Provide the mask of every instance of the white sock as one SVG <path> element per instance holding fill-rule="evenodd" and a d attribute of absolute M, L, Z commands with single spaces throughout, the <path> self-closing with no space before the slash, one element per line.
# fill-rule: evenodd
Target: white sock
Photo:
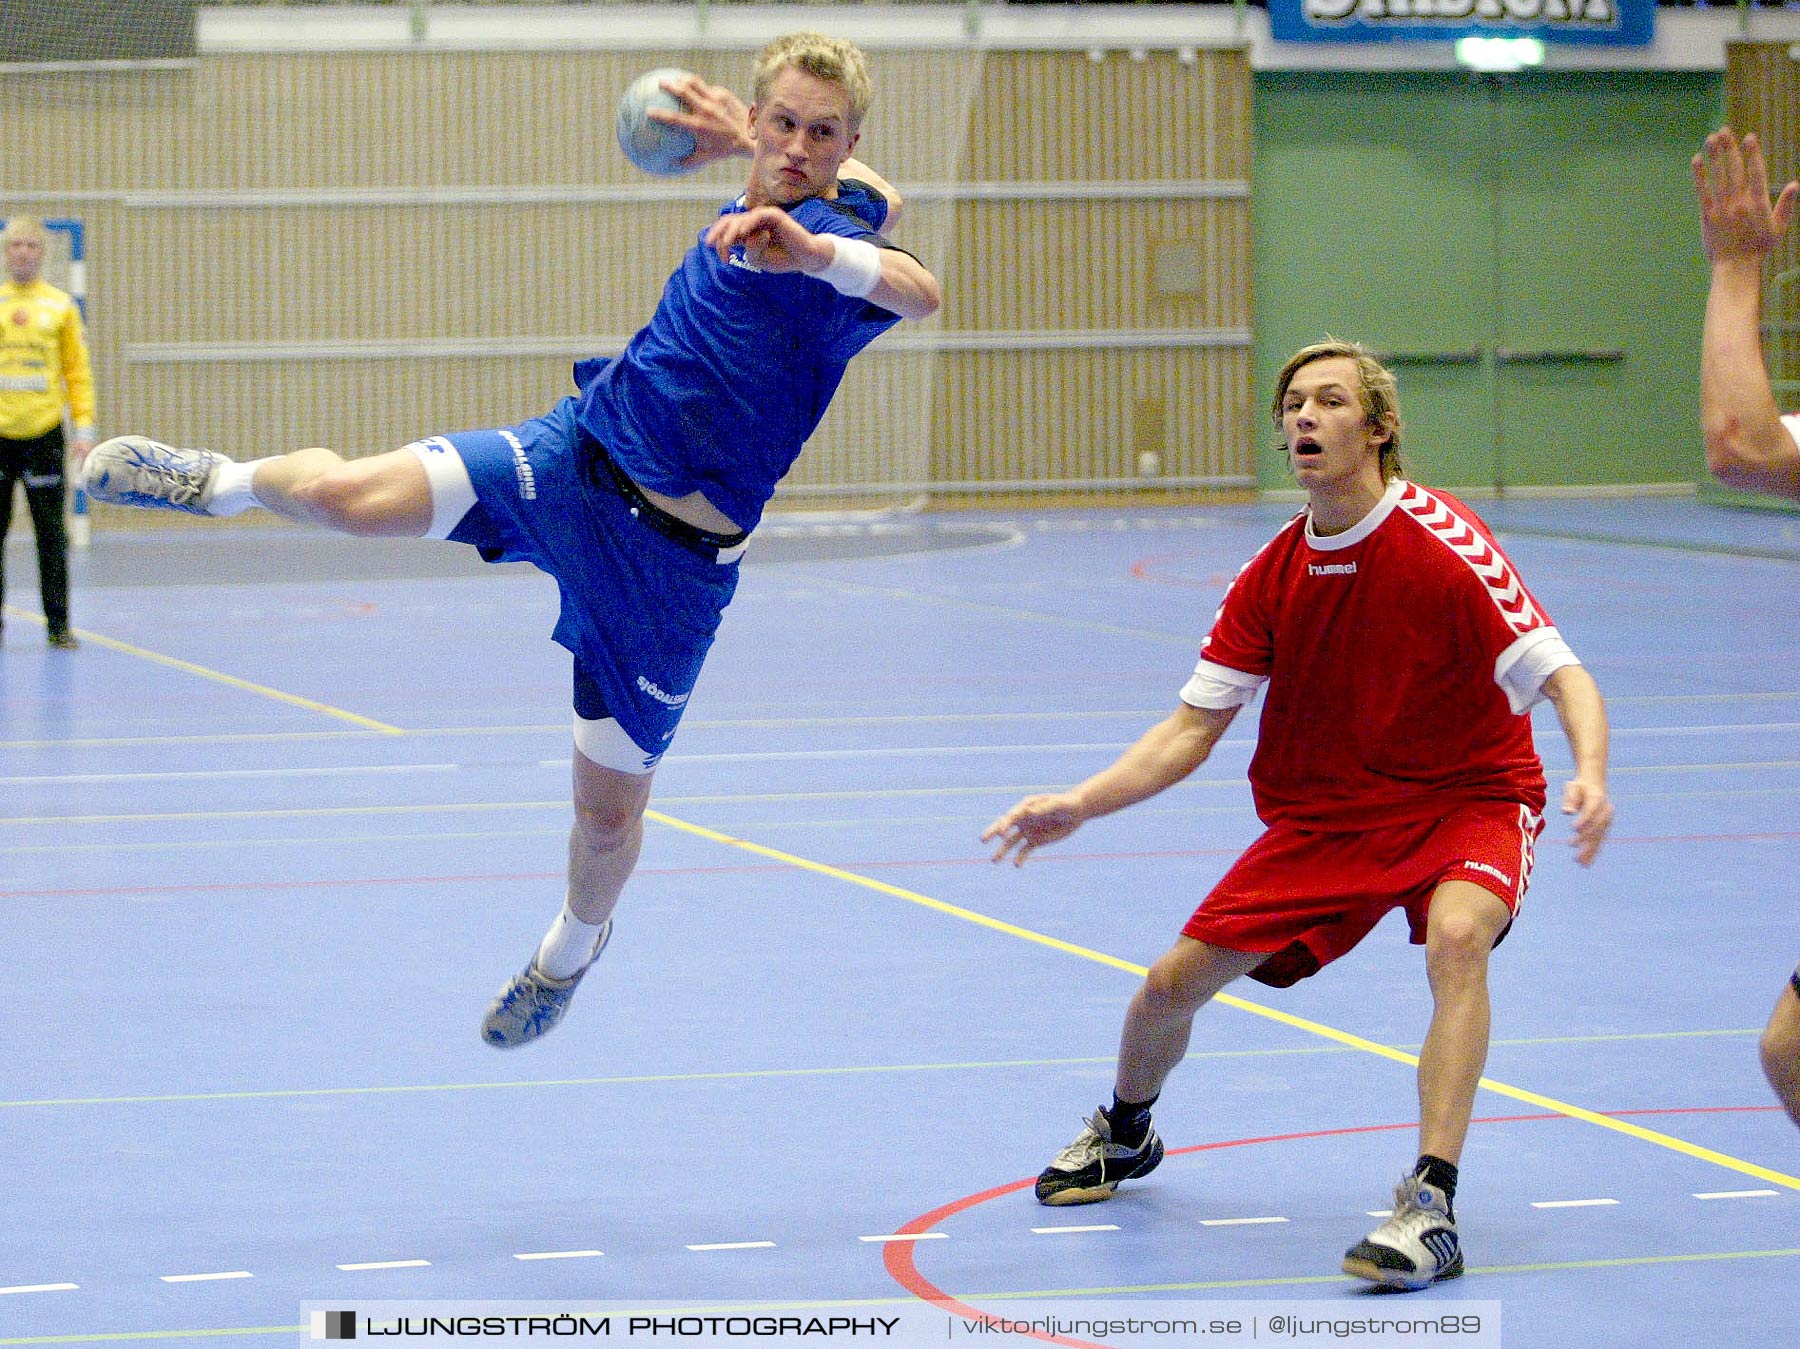
<path fill-rule="evenodd" d="M 541 942 L 534 961 L 541 972 L 554 979 L 564 980 L 572 977 L 588 965 L 597 953 L 606 924 L 590 924 L 576 917 L 566 903 Z"/>
<path fill-rule="evenodd" d="M 208 515 L 220 517 L 234 516 L 261 504 L 256 498 L 252 489 L 252 480 L 257 464 L 269 461 L 265 459 L 243 463 L 227 461 L 217 467 L 211 496 L 206 505 Z"/>

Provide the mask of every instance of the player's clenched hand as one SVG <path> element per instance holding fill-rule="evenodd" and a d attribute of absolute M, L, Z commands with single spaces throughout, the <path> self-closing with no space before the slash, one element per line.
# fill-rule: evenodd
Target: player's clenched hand
<path fill-rule="evenodd" d="M 815 235 L 779 207 L 763 206 L 721 217 L 706 232 L 703 242 L 727 262 L 733 248 L 742 246 L 746 261 L 759 270 L 772 273 L 817 272 L 828 266 L 836 254 L 829 240 Z"/>
<path fill-rule="evenodd" d="M 1019 865 L 1037 848 L 1066 837 L 1082 824 L 1085 818 L 1070 793 L 1030 796 L 990 824 L 981 836 L 983 841 L 1000 840 L 992 859 L 998 863 L 1011 854 L 1015 865 Z"/>
<path fill-rule="evenodd" d="M 1572 817 L 1573 835 L 1571 842 L 1577 862 L 1584 866 L 1590 865 L 1597 855 L 1613 820 L 1613 807 L 1604 786 L 1576 777 L 1566 784 L 1563 794 L 1562 813 Z"/>

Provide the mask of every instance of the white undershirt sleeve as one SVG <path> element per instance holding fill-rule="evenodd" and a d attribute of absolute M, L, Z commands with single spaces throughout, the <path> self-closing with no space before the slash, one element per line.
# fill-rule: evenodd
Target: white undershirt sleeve
<path fill-rule="evenodd" d="M 1543 682 L 1559 668 L 1582 664 L 1554 627 L 1540 627 L 1521 636 L 1503 651 L 1495 661 L 1494 680 L 1507 695 L 1512 710 L 1515 714 L 1524 713 L 1544 697 Z"/>
<path fill-rule="evenodd" d="M 1192 706 L 1218 710 L 1245 706 L 1253 700 L 1268 677 L 1248 674 L 1202 658 L 1193 675 L 1180 691 L 1180 699 Z"/>

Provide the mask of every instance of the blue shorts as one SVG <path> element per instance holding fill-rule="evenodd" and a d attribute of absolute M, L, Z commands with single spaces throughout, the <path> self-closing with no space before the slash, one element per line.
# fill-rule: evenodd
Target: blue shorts
<path fill-rule="evenodd" d="M 490 562 L 528 561 L 557 580 L 562 608 L 552 637 L 574 654 L 574 706 L 582 722 L 613 718 L 641 756 L 641 763 L 608 763 L 625 771 L 648 772 L 670 744 L 738 579 L 740 547 L 725 550 L 682 540 L 646 523 L 645 507 L 625 499 L 606 466 L 603 450 L 578 430 L 570 397 L 546 415 L 515 426 L 432 437 L 409 446 L 427 467 L 438 515 L 430 534 L 474 546 Z M 459 458 L 475 495 L 471 506 L 443 485 L 460 479 L 443 455 Z"/>

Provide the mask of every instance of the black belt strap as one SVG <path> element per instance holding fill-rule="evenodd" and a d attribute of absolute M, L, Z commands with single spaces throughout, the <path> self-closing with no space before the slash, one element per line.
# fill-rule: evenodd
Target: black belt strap
<path fill-rule="evenodd" d="M 589 482 L 598 487 L 609 487 L 631 506 L 635 516 L 648 526 L 675 542 L 715 561 L 719 552 L 741 545 L 749 538 L 748 530 L 726 534 L 702 529 L 676 517 L 651 502 L 640 487 L 612 458 L 603 445 L 589 437 L 583 436 Z M 604 468 L 604 481 L 599 471 Z"/>

